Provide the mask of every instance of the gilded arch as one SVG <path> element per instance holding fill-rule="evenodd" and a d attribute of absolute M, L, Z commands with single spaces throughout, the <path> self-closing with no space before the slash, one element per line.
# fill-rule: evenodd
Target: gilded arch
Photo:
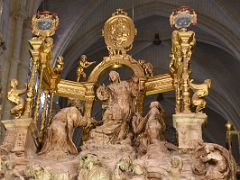
<path fill-rule="evenodd" d="M 85 110 L 85 115 L 87 116 L 91 116 L 92 110 L 93 105 L 95 97 L 94 86 L 95 84 L 98 80 L 101 75 L 108 70 L 111 69 L 122 67 L 124 66 L 130 68 L 133 72 L 140 80 L 140 90 L 142 90 L 140 93 L 139 97 L 137 98 L 137 102 L 136 107 L 138 112 L 143 113 L 143 108 L 145 92 L 143 86 L 146 80 L 144 70 L 140 63 L 128 55 L 119 55 L 115 56 L 111 56 L 105 57 L 103 61 L 94 68 L 89 77 L 86 86 L 87 88 Z"/>
<path fill-rule="evenodd" d="M 103 61 L 95 67 L 93 71 L 91 73 L 88 79 L 88 82 L 96 82 L 101 75 L 103 73 L 107 71 L 108 69 L 117 68 L 124 66 L 125 66 L 131 69 L 137 77 L 145 77 L 144 70 L 140 64 L 134 59 L 130 56 L 129 55 L 125 56 L 119 55 L 120 56 L 106 57 L 105 57 Z"/>

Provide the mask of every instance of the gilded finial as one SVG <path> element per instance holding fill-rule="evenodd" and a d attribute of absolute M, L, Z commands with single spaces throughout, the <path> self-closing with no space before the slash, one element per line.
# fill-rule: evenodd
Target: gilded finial
<path fill-rule="evenodd" d="M 127 12 L 126 12 L 122 9 L 118 8 L 120 9 L 116 9 L 116 12 L 112 13 L 112 16 L 122 15 L 127 16 L 128 15 Z"/>
<path fill-rule="evenodd" d="M 227 129 L 227 131 L 231 131 L 232 129 L 232 124 L 229 120 L 225 125 L 225 126 Z"/>
<path fill-rule="evenodd" d="M 197 15 L 194 10 L 189 8 L 190 7 L 185 6 L 181 6 L 181 7 L 171 13 L 170 18 L 169 17 L 170 24 L 172 27 L 175 26 L 175 28 L 185 31 L 186 31 L 188 27 L 192 24 L 195 25 L 197 22 Z"/>
<path fill-rule="evenodd" d="M 35 15 L 33 16 L 32 21 L 32 33 L 37 36 L 45 37 L 49 37 L 54 35 L 57 28 L 59 24 L 59 20 L 58 16 L 54 13 L 47 11 L 42 11 L 44 12 L 39 12 Z"/>

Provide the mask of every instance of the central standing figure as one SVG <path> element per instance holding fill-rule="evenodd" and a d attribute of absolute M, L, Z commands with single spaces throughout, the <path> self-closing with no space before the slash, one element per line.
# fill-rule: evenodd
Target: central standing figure
<path fill-rule="evenodd" d="M 113 144 L 120 142 L 126 138 L 129 132 L 129 123 L 135 110 L 136 97 L 139 91 L 139 83 L 138 78 L 134 77 L 129 81 L 121 81 L 120 78 L 119 73 L 115 71 L 111 71 L 109 74 L 109 80 L 112 82 L 107 86 L 101 86 L 97 89 L 96 93 L 98 98 L 103 102 L 103 118 L 102 116 L 103 125 L 95 129 L 91 134 L 92 138 L 101 138 L 105 142 L 109 142 Z"/>

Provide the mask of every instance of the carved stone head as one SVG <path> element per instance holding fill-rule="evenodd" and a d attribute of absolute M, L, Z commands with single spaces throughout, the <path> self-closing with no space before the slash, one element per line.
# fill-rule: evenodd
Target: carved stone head
<path fill-rule="evenodd" d="M 158 109 L 160 108 L 160 103 L 158 101 L 154 101 L 150 103 L 150 108 L 154 108 L 154 107 Z"/>
<path fill-rule="evenodd" d="M 182 160 L 181 158 L 177 156 L 173 156 L 171 159 L 171 166 L 174 168 L 179 168 L 177 169 L 181 170 L 183 165 Z"/>
<path fill-rule="evenodd" d="M 207 154 L 208 154 L 214 151 L 215 149 L 214 145 L 208 144 L 209 145 L 205 145 L 205 150 Z"/>
<path fill-rule="evenodd" d="M 91 170 L 94 165 L 101 165 L 101 163 L 98 157 L 97 156 L 97 155 L 89 153 L 87 154 L 86 154 L 81 157 L 80 164 L 80 169 L 87 169 Z"/>
<path fill-rule="evenodd" d="M 82 62 L 86 62 L 87 58 L 87 56 L 86 55 L 82 55 L 81 58 L 81 59 Z"/>
<path fill-rule="evenodd" d="M 10 85 L 12 88 L 16 88 L 18 84 L 18 81 L 16 79 L 12 79 L 10 83 Z"/>
<path fill-rule="evenodd" d="M 110 71 L 109 76 L 109 80 L 113 82 L 120 82 L 120 77 L 118 72 L 114 71 Z"/>

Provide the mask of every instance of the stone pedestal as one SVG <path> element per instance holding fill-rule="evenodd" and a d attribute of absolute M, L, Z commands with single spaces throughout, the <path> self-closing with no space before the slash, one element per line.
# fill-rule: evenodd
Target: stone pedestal
<path fill-rule="evenodd" d="M 30 149 L 34 148 L 34 145 L 32 139 L 28 137 L 31 137 L 29 129 L 30 124 L 32 121 L 31 117 L 27 119 L 23 119 L 5 120 L 1 121 L 6 129 L 6 134 L 2 145 L 1 146 L 1 153 L 6 154 L 13 153 L 14 157 L 18 158 L 22 158 L 26 157 Z"/>
<path fill-rule="evenodd" d="M 192 149 L 196 147 L 200 142 L 203 142 L 202 137 L 202 125 L 206 122 L 207 118 L 207 115 L 203 113 L 181 113 L 177 114 L 174 114 L 173 117 L 173 126 L 176 128 L 178 136 L 178 145 L 180 149 Z"/>

